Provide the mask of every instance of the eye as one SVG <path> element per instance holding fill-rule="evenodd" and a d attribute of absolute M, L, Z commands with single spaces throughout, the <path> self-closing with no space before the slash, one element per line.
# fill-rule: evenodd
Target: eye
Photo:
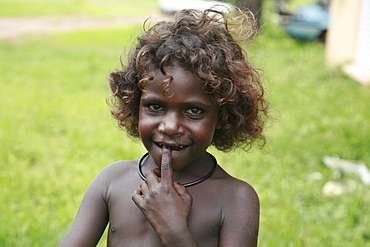
<path fill-rule="evenodd" d="M 151 104 L 147 106 L 150 110 L 155 111 L 163 111 L 163 107 L 161 105 L 155 104 Z"/>
<path fill-rule="evenodd" d="M 196 107 L 192 107 L 193 108 L 189 108 L 187 111 L 186 109 L 186 113 L 193 115 L 198 115 L 202 113 L 203 111 L 200 109 Z"/>

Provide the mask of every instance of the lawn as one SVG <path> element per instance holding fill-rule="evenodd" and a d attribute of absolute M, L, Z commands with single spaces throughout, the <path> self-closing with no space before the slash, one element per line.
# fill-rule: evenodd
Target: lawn
<path fill-rule="evenodd" d="M 0 16 L 28 16 L 51 15 L 81 14 L 88 15 L 102 16 L 122 14 L 128 15 L 141 14 L 147 14 L 152 13 L 155 8 L 156 10 L 156 0 L 137 0 L 133 1 L 127 0 L 104 0 L 106 1 L 98 0 L 31 0 L 0 0 Z"/>
<path fill-rule="evenodd" d="M 0 41 L 0 177 L 1 187 L 0 246 L 56 246 L 73 219 L 85 190 L 90 182 L 103 167 L 117 160 L 139 158 L 145 149 L 120 131 L 111 117 L 105 100 L 109 93 L 106 82 L 108 73 L 119 67 L 119 57 L 125 49 L 130 47 L 132 40 L 141 30 L 141 24 L 119 27 L 60 33 L 22 36 L 19 40 L 10 42 Z M 325 66 L 325 45 L 318 43 L 299 43 L 287 37 L 267 15 L 264 32 L 256 38 L 254 44 L 246 46 L 250 60 L 264 70 L 263 76 L 272 106 L 274 119 L 266 130 L 270 142 L 262 151 L 255 149 L 248 153 L 239 151 L 225 154 L 211 149 L 221 164 L 229 173 L 252 184 L 260 195 L 261 207 L 260 246 L 370 246 L 370 187 L 362 184 L 356 176 L 337 176 L 323 164 L 322 159 L 325 155 L 338 155 L 344 159 L 362 160 L 370 167 L 370 87 L 363 87 L 344 76 L 338 69 L 328 70 Z M 349 189 L 339 196 L 324 196 L 321 189 L 329 181 L 337 181 Z M 308 180 L 308 175 L 319 171 L 323 178 L 316 180 Z M 79 1 L 90 6 L 94 1 Z M 105 237 L 99 245 L 105 247 Z M 59 6 L 59 2 L 49 2 Z"/>

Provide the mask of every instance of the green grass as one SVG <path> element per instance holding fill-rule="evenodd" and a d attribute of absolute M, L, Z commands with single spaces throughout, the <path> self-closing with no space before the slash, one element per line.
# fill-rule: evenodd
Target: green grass
<path fill-rule="evenodd" d="M 0 140 L 1 144 L 0 161 L 2 192 L 0 196 L 2 203 L 1 212 L 0 246 L 54 246 L 63 234 L 78 208 L 83 192 L 88 184 L 105 165 L 121 158 L 136 158 L 143 152 L 142 148 L 123 139 L 126 135 L 120 134 L 109 114 L 109 109 L 105 103 L 105 98 L 108 94 L 106 79 L 109 72 L 118 67 L 120 54 L 125 43 L 140 28 L 136 27 L 127 27 L 123 29 L 108 29 L 95 31 L 77 32 L 69 34 L 30 38 L 18 43 L 0 43 L 0 69 L 1 114 L 0 131 Z"/>
<path fill-rule="evenodd" d="M 116 160 L 139 158 L 144 151 L 141 145 L 128 139 L 116 126 L 105 103 L 105 98 L 109 93 L 106 84 L 108 73 L 119 66 L 119 56 L 140 30 L 140 25 L 48 35 L 36 35 L 24 37 L 15 42 L 0 42 L 0 177 L 1 187 L 0 246 L 56 246 L 73 219 L 86 188 L 97 173 L 106 165 Z M 362 185 L 356 177 L 343 177 L 337 180 L 332 173 L 322 162 L 323 156 L 337 154 L 343 158 L 363 161 L 370 167 L 370 113 L 368 109 L 370 98 L 370 89 L 357 84 L 341 74 L 340 70 L 327 70 L 324 61 L 325 46 L 318 43 L 300 43 L 290 39 L 273 24 L 269 22 L 264 32 L 249 48 L 251 60 L 264 69 L 264 78 L 277 120 L 267 130 L 270 142 L 264 151 L 240 152 L 225 154 L 212 150 L 223 167 L 233 175 L 251 183 L 258 192 L 261 202 L 260 246 L 366 246 L 370 244 L 369 226 L 370 222 L 370 197 L 369 186 Z M 344 184 L 348 183 L 353 178 L 357 183 L 356 189 L 336 197 L 324 197 L 320 191 L 327 181 L 336 180 Z M 309 181 L 306 176 L 314 172 L 321 172 L 324 179 Z M 105 246 L 103 237 L 100 246 Z"/>
<path fill-rule="evenodd" d="M 55 14 L 59 15 L 74 14 L 104 15 L 141 14 L 153 13 L 153 9 L 156 9 L 156 0 L 110 0 L 106 1 L 92 0 L 22 0 L 0 0 L 0 17 L 19 16 L 27 16 L 50 15 Z"/>

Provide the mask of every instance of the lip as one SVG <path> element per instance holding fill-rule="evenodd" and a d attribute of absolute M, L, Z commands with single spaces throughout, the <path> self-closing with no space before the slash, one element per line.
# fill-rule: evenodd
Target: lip
<path fill-rule="evenodd" d="M 154 140 L 154 143 L 157 147 L 162 148 L 164 146 L 168 147 L 169 148 L 173 151 L 180 151 L 184 150 L 191 145 L 181 144 L 173 143 L 159 142 L 155 142 Z"/>

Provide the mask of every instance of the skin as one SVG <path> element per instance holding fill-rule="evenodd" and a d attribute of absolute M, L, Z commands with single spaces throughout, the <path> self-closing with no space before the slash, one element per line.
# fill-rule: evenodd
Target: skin
<path fill-rule="evenodd" d="M 191 187 L 185 188 L 179 184 L 195 180 L 207 174 L 212 168 L 212 159 L 206 151 L 211 142 L 214 131 L 217 127 L 217 108 L 213 105 L 209 95 L 204 93 L 200 80 L 194 74 L 175 63 L 164 68 L 174 78 L 169 87 L 172 97 L 163 94 L 163 87 L 161 83 L 164 77 L 159 71 L 154 71 L 154 79 L 148 85 L 141 98 L 139 118 L 140 137 L 150 156 L 143 161 L 142 169 L 146 177 L 144 182 L 137 174 L 137 160 L 119 161 L 104 168 L 92 182 L 87 190 L 75 219 L 59 246 L 95 246 L 109 221 L 108 246 L 257 246 L 259 218 L 259 201 L 256 193 L 250 185 L 231 176 L 218 166 L 212 177 L 201 183 Z"/>

